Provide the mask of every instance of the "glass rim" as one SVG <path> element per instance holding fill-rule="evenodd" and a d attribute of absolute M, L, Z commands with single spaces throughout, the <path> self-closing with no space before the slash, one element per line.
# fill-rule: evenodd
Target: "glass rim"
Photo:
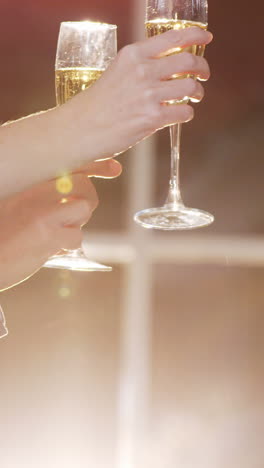
<path fill-rule="evenodd" d="M 115 30 L 117 29 L 117 25 L 106 23 L 105 23 L 98 21 L 86 20 L 83 20 L 79 21 L 64 21 L 60 23 L 60 26 L 64 25 L 88 25 L 100 27 L 103 29 L 111 29 Z"/>

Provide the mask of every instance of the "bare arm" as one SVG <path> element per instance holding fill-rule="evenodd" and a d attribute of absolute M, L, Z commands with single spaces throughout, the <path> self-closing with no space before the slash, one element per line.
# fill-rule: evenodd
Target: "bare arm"
<path fill-rule="evenodd" d="M 169 79 L 176 74 L 188 74 L 197 76 L 204 80 L 209 78 L 209 68 L 205 59 L 185 52 L 176 55 L 166 56 L 166 52 L 176 47 L 187 47 L 192 44 L 208 44 L 212 38 L 211 34 L 199 28 L 190 28 L 180 31 L 171 31 L 124 48 L 104 74 L 92 87 L 81 93 L 62 106 L 36 115 L 30 116 L 0 128 L 0 199 L 25 189 L 33 184 L 51 178 L 97 159 L 120 153 L 150 135 L 158 129 L 173 123 L 187 122 L 193 118 L 193 108 L 187 104 L 177 105 L 163 105 L 167 101 L 181 99 L 186 96 L 193 97 L 199 100 L 203 98 L 203 89 L 200 83 L 190 78 L 178 80 Z"/>
<path fill-rule="evenodd" d="M 10 122 L 4 125 L 0 129 L 0 176 L 1 180 L 0 189 L 0 199 L 21 191 L 36 183 L 49 179 L 63 171 L 64 167 L 65 156 L 67 156 L 67 146 L 64 135 L 66 129 L 63 125 L 63 111 L 61 116 L 58 108 L 32 115 L 14 122 Z"/>
<path fill-rule="evenodd" d="M 82 240 L 81 226 L 88 222 L 98 204 L 98 199 L 96 191 L 90 177 L 112 178 L 117 177 L 121 172 L 122 168 L 118 161 L 110 160 L 91 163 L 85 167 L 81 168 L 80 172 L 72 174 L 72 188 L 67 203 L 60 203 L 65 195 L 59 193 L 56 188 L 56 182 L 52 180 L 36 185 L 25 191 L 0 201 L 0 220 L 1 224 L 0 235 L 0 292 L 21 282 L 32 275 L 53 255 L 58 253 L 62 249 L 74 249 L 80 247 Z M 0 323 L 1 321 L 1 307 L 0 309 Z"/>

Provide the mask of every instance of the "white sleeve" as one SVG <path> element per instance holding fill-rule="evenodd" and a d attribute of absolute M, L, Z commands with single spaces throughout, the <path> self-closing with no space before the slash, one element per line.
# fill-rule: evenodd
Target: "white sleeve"
<path fill-rule="evenodd" d="M 2 309 L 0 305 L 0 339 L 8 334 L 8 331 L 6 327 L 5 317 Z"/>

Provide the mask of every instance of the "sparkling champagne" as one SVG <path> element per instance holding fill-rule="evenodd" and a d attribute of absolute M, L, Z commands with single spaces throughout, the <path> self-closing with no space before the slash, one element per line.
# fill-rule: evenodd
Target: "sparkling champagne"
<path fill-rule="evenodd" d="M 176 30 L 180 30 L 185 29 L 189 27 L 199 27 L 205 30 L 207 29 L 207 24 L 197 22 L 182 20 L 172 20 L 164 18 L 157 18 L 159 19 L 152 20 L 145 23 L 147 37 L 152 37 L 166 32 L 173 29 Z M 193 46 L 185 48 L 178 47 L 169 52 L 171 53 L 179 53 L 185 51 L 193 54 L 199 56 L 204 56 L 205 46 L 203 45 L 193 45 Z"/>
<path fill-rule="evenodd" d="M 152 20 L 145 23 L 147 37 L 152 37 L 166 32 L 173 29 L 176 30 L 180 30 L 185 29 L 189 27 L 199 27 L 205 30 L 207 29 L 207 24 L 197 22 L 182 20 L 172 20 L 164 18 L 157 18 L 159 19 Z M 191 53 L 198 56 L 203 56 L 205 51 L 205 45 L 191 45 L 193 46 L 183 48 L 181 47 L 177 47 L 169 51 L 168 55 L 174 54 L 182 52 L 186 52 Z M 183 99 L 175 101 L 168 101 L 168 104 L 176 104 L 187 103 L 189 100 L 188 96 Z M 171 79 L 181 79 L 191 77 L 191 75 L 188 75 L 173 75 Z M 190 100 L 193 102 L 198 102 L 193 98 Z"/>
<path fill-rule="evenodd" d="M 91 68 L 76 67 L 72 68 L 57 69 L 55 78 L 56 84 L 56 92 L 57 104 L 59 105 L 63 104 L 78 93 L 84 90 L 94 84 L 101 76 L 104 71 L 99 69 Z"/>

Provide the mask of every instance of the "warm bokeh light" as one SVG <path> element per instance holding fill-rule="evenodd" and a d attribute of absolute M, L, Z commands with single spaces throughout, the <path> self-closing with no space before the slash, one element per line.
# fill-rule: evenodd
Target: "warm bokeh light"
<path fill-rule="evenodd" d="M 62 298 L 67 298 L 71 295 L 71 291 L 69 287 L 61 287 L 58 292 L 59 296 Z"/>
<path fill-rule="evenodd" d="M 73 188 L 73 183 L 72 178 L 70 175 L 66 175 L 62 177 L 61 177 L 56 180 L 56 189 L 59 193 L 64 195 L 68 195 L 72 192 Z"/>

